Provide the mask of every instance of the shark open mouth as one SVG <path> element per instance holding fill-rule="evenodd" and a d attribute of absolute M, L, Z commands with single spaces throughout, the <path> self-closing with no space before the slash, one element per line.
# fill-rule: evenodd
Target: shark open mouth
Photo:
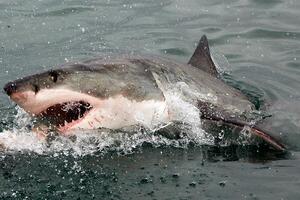
<path fill-rule="evenodd" d="M 74 125 L 82 119 L 83 119 L 86 114 L 92 109 L 92 107 L 88 102 L 82 101 L 76 101 L 74 102 L 66 102 L 58 104 L 53 105 L 49 107 L 40 113 L 38 116 L 45 120 L 52 125 L 59 128 L 60 129 L 64 129 L 69 128 Z"/>

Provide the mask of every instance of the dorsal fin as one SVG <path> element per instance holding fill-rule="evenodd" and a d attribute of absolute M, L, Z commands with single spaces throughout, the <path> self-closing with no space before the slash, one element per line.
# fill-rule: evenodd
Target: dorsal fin
<path fill-rule="evenodd" d="M 211 57 L 209 48 L 208 41 L 206 35 L 203 35 L 200 40 L 196 49 L 194 53 L 190 59 L 188 63 L 189 64 L 202 70 L 212 75 L 217 76 L 218 74 L 218 73 Z"/>

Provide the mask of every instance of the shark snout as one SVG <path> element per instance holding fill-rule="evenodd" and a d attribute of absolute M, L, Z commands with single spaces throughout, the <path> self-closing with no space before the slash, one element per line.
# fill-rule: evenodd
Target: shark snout
<path fill-rule="evenodd" d="M 20 84 L 19 83 L 15 81 L 10 81 L 12 82 L 8 82 L 3 88 L 3 89 L 10 98 L 10 99 L 14 101 L 18 104 L 20 104 L 22 105 L 30 99 L 32 100 L 31 96 L 32 97 L 34 96 L 35 92 L 30 89 L 28 90 L 24 90 L 24 88 L 20 88 Z"/>
<path fill-rule="evenodd" d="M 10 96 L 14 93 L 16 92 L 17 88 L 17 86 L 15 82 L 10 82 L 6 84 L 3 89 L 4 89 L 4 90 L 8 96 Z"/>

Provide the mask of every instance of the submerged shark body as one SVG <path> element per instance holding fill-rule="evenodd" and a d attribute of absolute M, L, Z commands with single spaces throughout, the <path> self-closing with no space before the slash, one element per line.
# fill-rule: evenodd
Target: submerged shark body
<path fill-rule="evenodd" d="M 220 79 L 210 55 L 207 39 L 203 35 L 194 54 L 188 64 L 177 63 L 164 58 L 156 57 L 128 56 L 98 58 L 76 63 L 68 63 L 56 69 L 22 78 L 6 84 L 4 89 L 13 101 L 29 113 L 48 122 L 48 126 L 54 127 L 62 134 L 68 134 L 74 130 L 96 129 L 100 128 L 117 129 L 129 126 L 140 125 L 154 129 L 157 125 L 172 122 L 176 115 L 168 103 L 170 91 L 175 88 L 183 100 L 189 103 L 199 110 L 199 115 L 203 120 L 203 128 L 209 131 L 217 124 L 221 123 L 231 127 L 242 129 L 247 126 L 250 133 L 266 142 L 276 149 L 284 151 L 284 146 L 255 125 L 251 116 L 256 110 L 253 104 L 239 91 L 227 85 Z"/>

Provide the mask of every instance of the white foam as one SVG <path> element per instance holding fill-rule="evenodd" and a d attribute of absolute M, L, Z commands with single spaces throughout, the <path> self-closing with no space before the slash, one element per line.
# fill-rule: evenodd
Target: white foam
<path fill-rule="evenodd" d="M 26 151 L 30 151 L 35 152 L 39 154 L 41 154 L 45 152 L 46 144 L 41 140 L 36 137 L 34 133 L 30 132 L 22 131 L 14 129 L 15 130 L 6 130 L 1 133 L 0 134 L 0 142 L 1 144 L 4 148 L 5 149 L 9 151 L 15 151 L 17 152 L 22 151 L 22 152 Z"/>
<path fill-rule="evenodd" d="M 192 139 L 196 140 L 199 143 L 206 143 L 208 138 L 206 136 L 205 132 L 202 128 L 201 123 L 200 113 L 197 107 L 195 107 L 192 103 L 187 101 L 182 98 L 183 96 L 182 91 L 177 89 L 179 88 L 177 87 L 173 87 L 173 89 L 169 90 L 165 93 L 166 100 L 168 105 L 168 107 L 172 120 L 179 121 L 188 124 L 190 128 L 188 136 Z"/>
<path fill-rule="evenodd" d="M 29 115 L 19 107 L 16 107 L 17 111 L 17 113 L 13 122 L 14 126 L 11 130 L 4 130 L 4 131 L 0 133 L 0 145 L 3 146 L 5 150 L 18 152 L 21 151 L 32 151 L 40 154 L 44 152 L 46 147 L 46 143 L 42 140 L 38 139 L 35 134 L 27 129 L 27 125 L 31 123 L 31 119 Z"/>

